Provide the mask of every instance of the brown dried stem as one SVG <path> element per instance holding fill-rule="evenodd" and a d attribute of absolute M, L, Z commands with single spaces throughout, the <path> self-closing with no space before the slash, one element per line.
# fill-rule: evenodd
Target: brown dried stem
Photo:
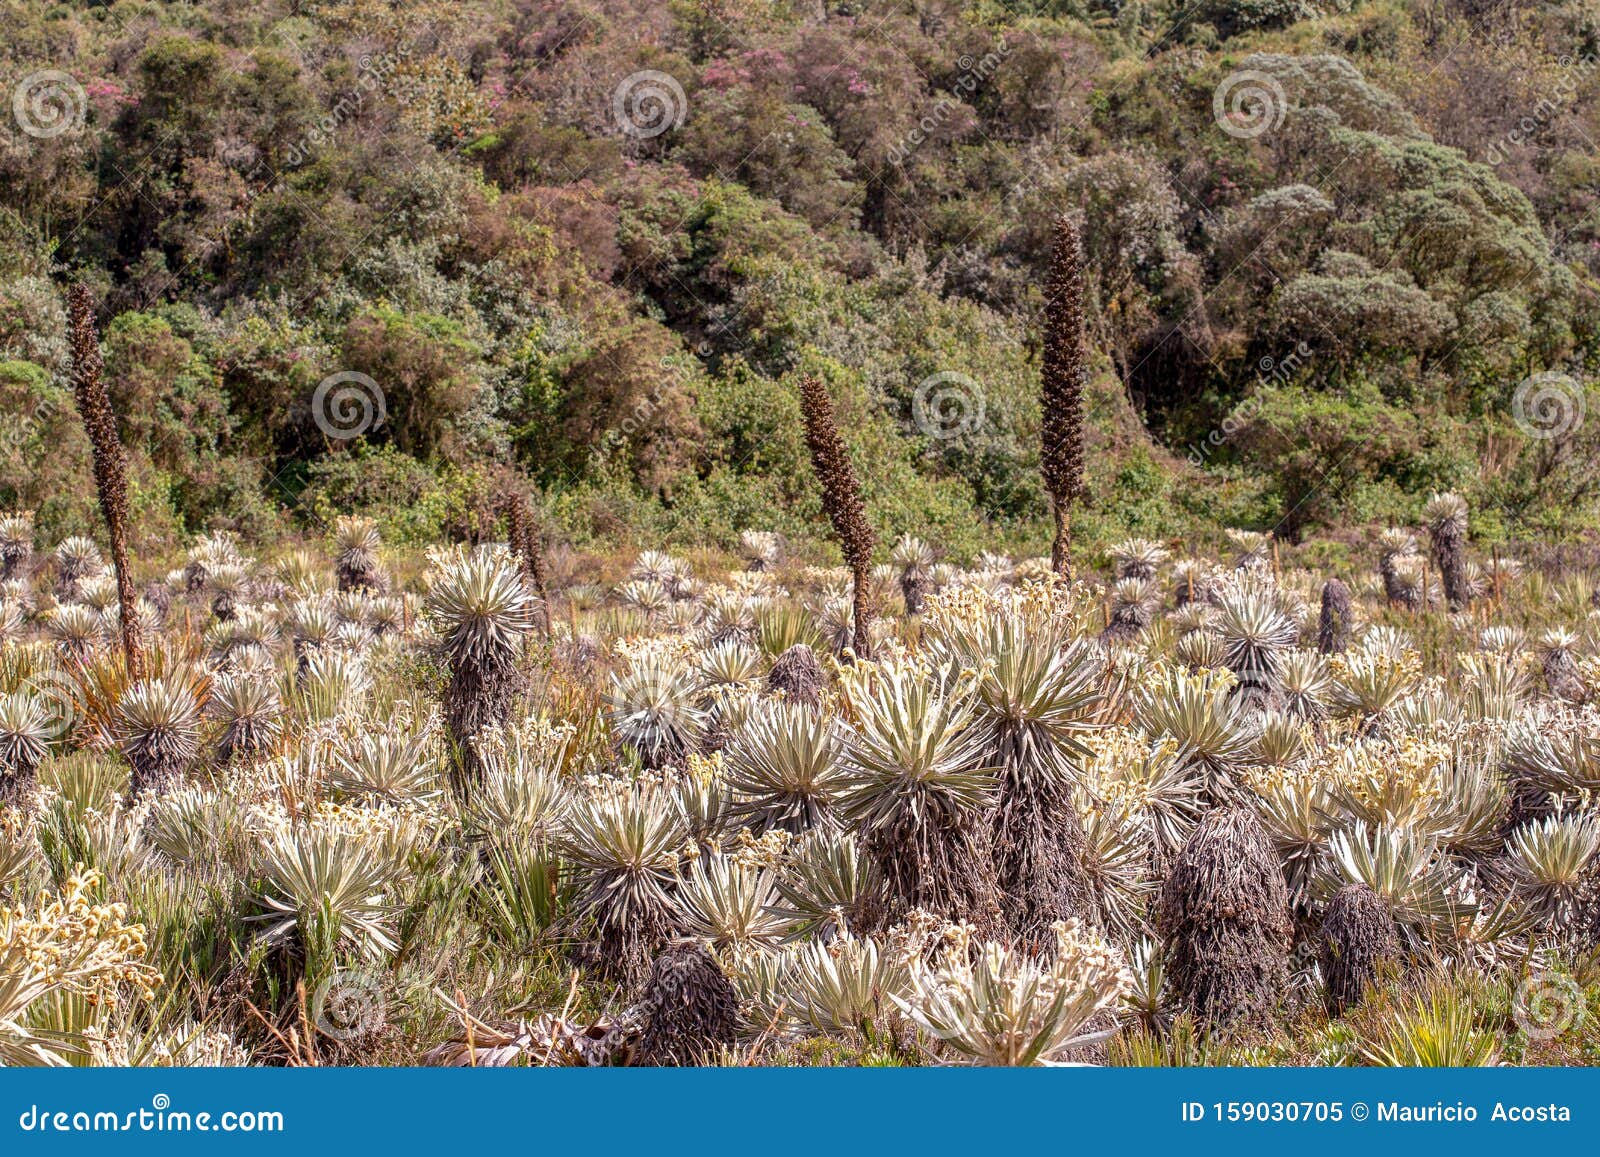
<path fill-rule="evenodd" d="M 1082 295 L 1082 264 L 1080 238 L 1073 222 L 1065 215 L 1058 218 L 1048 278 L 1040 401 L 1041 415 L 1041 469 L 1053 506 L 1055 533 L 1052 548 L 1052 568 L 1059 576 L 1070 577 L 1070 506 L 1085 497 L 1083 433 L 1083 389 L 1087 370 Z"/>
<path fill-rule="evenodd" d="M 806 440 L 822 493 L 823 504 L 853 575 L 854 599 L 854 650 L 858 656 L 868 656 L 870 648 L 869 633 L 871 614 L 868 598 L 871 558 L 876 538 L 867 520 L 858 480 L 836 423 L 832 401 L 820 379 L 809 374 L 800 381 L 800 397 Z"/>
<path fill-rule="evenodd" d="M 137 682 L 145 677 L 145 661 L 137 611 L 137 597 L 128 561 L 127 531 L 129 522 L 125 459 L 109 397 L 102 381 L 102 365 L 91 294 L 81 282 L 69 290 L 69 317 L 74 387 L 78 406 L 91 444 L 99 502 L 107 526 L 118 595 L 120 624 L 126 663 L 131 681 Z"/>

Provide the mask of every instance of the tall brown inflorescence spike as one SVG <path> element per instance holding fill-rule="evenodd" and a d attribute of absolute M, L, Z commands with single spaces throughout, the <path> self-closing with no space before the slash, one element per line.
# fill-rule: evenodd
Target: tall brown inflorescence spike
<path fill-rule="evenodd" d="M 551 630 L 546 571 L 543 550 L 543 528 L 531 509 L 527 496 L 516 489 L 506 496 L 505 503 L 508 531 L 508 546 L 532 584 L 539 600 L 538 615 L 542 632 L 548 638 Z"/>
<path fill-rule="evenodd" d="M 107 526 L 116 580 L 123 645 L 130 680 L 137 682 L 145 677 L 145 662 L 137 608 L 137 598 L 128 561 L 127 533 L 129 517 L 124 455 L 110 401 L 101 377 L 102 367 L 92 299 L 88 288 L 80 282 L 69 290 L 69 318 L 74 387 L 78 406 L 91 444 L 98 497 Z"/>
<path fill-rule="evenodd" d="M 1054 511 L 1055 533 L 1052 548 L 1052 568 L 1057 575 L 1070 578 L 1070 507 L 1085 496 L 1083 437 L 1083 387 L 1087 369 L 1083 318 L 1081 245 L 1076 226 L 1065 214 L 1057 219 L 1055 239 L 1048 276 L 1040 402 L 1041 414 L 1041 469 Z"/>
<path fill-rule="evenodd" d="M 814 375 L 802 377 L 799 389 L 806 439 L 814 470 L 822 490 L 823 503 L 853 577 L 854 609 L 854 652 L 859 656 L 866 657 L 870 651 L 869 633 L 871 613 L 868 603 L 871 557 L 876 539 L 867 519 L 858 481 L 836 423 L 832 401 L 822 381 Z"/>

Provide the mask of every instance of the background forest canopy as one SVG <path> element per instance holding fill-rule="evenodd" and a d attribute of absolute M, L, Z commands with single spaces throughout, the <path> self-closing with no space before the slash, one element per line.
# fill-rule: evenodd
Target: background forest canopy
<path fill-rule="evenodd" d="M 985 549 L 1042 550 L 1050 524 L 1038 468 L 1038 319 L 1055 215 L 1082 221 L 1093 350 L 1084 549 L 1127 534 L 1195 541 L 1229 526 L 1275 531 L 1288 542 L 1414 519 L 1433 490 L 1463 493 L 1482 540 L 1580 537 L 1600 523 L 1600 397 L 1596 390 L 1599 252 L 1600 3 L 1461 0 L 859 0 L 227 0 L 0 3 L 0 508 L 32 508 L 45 538 L 94 530 L 93 472 L 70 390 L 64 299 L 68 280 L 88 280 L 100 305 L 106 377 L 130 459 L 137 531 L 154 550 L 217 527 L 257 536 L 320 527 L 340 512 L 368 513 L 395 542 L 494 534 L 497 495 L 526 478 L 563 533 L 579 541 L 730 544 L 745 527 L 812 541 L 823 520 L 807 467 L 796 385 L 816 373 L 834 396 L 882 543 L 911 530 L 963 558 Z"/>

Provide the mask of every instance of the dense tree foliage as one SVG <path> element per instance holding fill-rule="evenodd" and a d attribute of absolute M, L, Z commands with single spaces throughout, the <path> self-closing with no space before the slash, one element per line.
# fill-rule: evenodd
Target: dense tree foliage
<path fill-rule="evenodd" d="M 197 4 L 0 1 L 0 404 L 0 505 L 30 507 L 53 536 L 93 525 L 86 443 L 73 428 L 63 295 L 70 277 L 93 285 L 139 531 L 153 541 L 220 526 L 251 531 L 365 509 L 397 535 L 488 534 L 508 467 L 534 480 L 567 534 L 729 542 L 747 525 L 816 538 L 822 511 L 806 478 L 797 386 L 809 374 L 828 385 L 880 542 L 914 530 L 963 551 L 1049 539 L 1049 506 L 1038 475 L 1040 326 L 1053 222 L 1064 211 L 1083 223 L 1085 316 L 1096 362 L 1087 397 L 1089 501 L 1081 536 L 1183 534 L 1200 515 L 1297 537 L 1311 528 L 1416 515 L 1429 492 L 1453 488 L 1470 497 L 1478 532 L 1584 529 L 1595 520 L 1597 430 L 1586 404 L 1595 363 L 1600 237 L 1592 140 L 1600 130 L 1600 22 L 1590 5 L 1210 0 L 1198 5 L 988 0 L 422 0 L 207 0 Z M 1527 420 L 1530 379 L 1566 411 Z M 372 382 L 367 412 L 324 385 Z"/>

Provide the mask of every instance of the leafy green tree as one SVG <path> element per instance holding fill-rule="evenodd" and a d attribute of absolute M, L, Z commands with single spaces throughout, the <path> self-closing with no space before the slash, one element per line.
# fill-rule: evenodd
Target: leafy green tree
<path fill-rule="evenodd" d="M 94 496 L 88 442 L 76 414 L 71 391 L 53 381 L 42 368 L 28 361 L 0 361 L 0 508 L 34 510 L 39 531 L 55 539 L 90 531 L 94 525 Z"/>
<path fill-rule="evenodd" d="M 340 346 L 340 368 L 368 375 L 382 392 L 383 423 L 372 426 L 372 441 L 391 442 L 402 452 L 424 460 L 437 452 L 451 457 L 467 451 L 460 426 L 478 401 L 482 385 L 477 366 L 478 352 L 458 322 L 448 318 L 379 307 L 352 320 L 345 329 Z"/>
<path fill-rule="evenodd" d="M 1367 479 L 1383 475 L 1402 480 L 1420 475 L 1422 432 L 1418 415 L 1388 404 L 1372 390 L 1353 397 L 1317 392 L 1290 386 L 1271 386 L 1257 391 L 1237 410 L 1231 441 L 1240 459 L 1255 471 L 1269 478 L 1278 507 L 1274 533 L 1291 542 L 1298 542 L 1308 526 L 1334 523 L 1356 511 L 1357 491 Z"/>

